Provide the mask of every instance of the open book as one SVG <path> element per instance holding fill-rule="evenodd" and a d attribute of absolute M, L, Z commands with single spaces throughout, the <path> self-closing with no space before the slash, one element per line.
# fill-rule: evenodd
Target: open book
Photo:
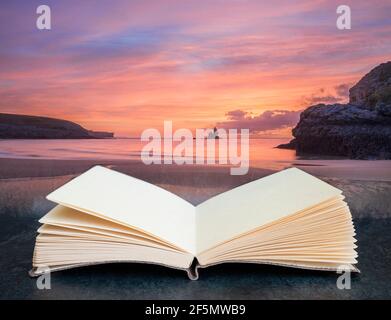
<path fill-rule="evenodd" d="M 154 263 L 187 271 L 190 279 L 198 279 L 198 269 L 225 262 L 259 263 L 320 270 L 338 270 L 342 264 L 346 270 L 356 271 L 355 233 L 350 212 L 340 190 L 296 168 L 291 168 L 246 184 L 218 195 L 198 205 L 194 206 L 176 195 L 152 184 L 100 166 L 96 166 L 49 194 L 46 198 L 58 204 L 39 221 L 44 224 L 39 228 L 33 258 L 33 269 L 30 275 L 38 275 L 44 272 L 102 263 L 117 262 L 131 262 Z"/>

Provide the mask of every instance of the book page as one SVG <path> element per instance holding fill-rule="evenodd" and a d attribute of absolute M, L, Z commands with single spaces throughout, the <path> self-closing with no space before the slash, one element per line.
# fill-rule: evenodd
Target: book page
<path fill-rule="evenodd" d="M 296 168 L 291 168 L 246 184 L 216 196 L 202 203 L 196 207 L 197 217 L 197 228 L 196 232 L 197 242 L 197 253 L 200 253 L 222 242 L 266 224 L 310 207 L 340 195 L 342 192 L 336 188 Z"/>
<path fill-rule="evenodd" d="M 94 230 L 100 232 L 107 232 L 113 234 L 119 234 L 127 236 L 138 237 L 159 243 L 167 247 L 175 248 L 176 250 L 183 251 L 184 250 L 162 239 L 140 230 L 137 230 L 125 225 L 113 222 L 104 218 L 101 218 L 94 215 L 88 214 L 66 207 L 58 205 L 50 211 L 38 221 L 46 225 L 70 228 L 76 230 Z"/>
<path fill-rule="evenodd" d="M 48 195 L 47 199 L 62 205 L 84 212 L 97 215 L 148 232 L 177 246 L 193 254 L 195 253 L 195 220 L 195 207 L 191 204 L 172 193 L 146 182 L 106 168 L 100 166 L 96 166 L 66 184 Z"/>

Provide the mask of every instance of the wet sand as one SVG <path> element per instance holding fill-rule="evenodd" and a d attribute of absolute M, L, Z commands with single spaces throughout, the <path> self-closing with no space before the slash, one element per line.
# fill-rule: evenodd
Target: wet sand
<path fill-rule="evenodd" d="M 49 193 L 79 174 L 95 165 L 102 165 L 157 185 L 178 195 L 196 205 L 215 195 L 256 179 L 272 174 L 275 170 L 259 168 L 250 168 L 248 174 L 241 176 L 233 176 L 229 174 L 229 167 L 215 166 L 203 166 L 153 165 L 147 166 L 140 162 L 115 160 L 111 161 L 77 160 L 11 159 L 0 159 L 0 214 L 41 216 L 54 205 L 44 198 Z M 337 162 L 340 160 L 294 162 L 297 167 L 318 177 L 344 191 L 352 211 L 354 217 L 367 217 L 384 218 L 391 217 L 391 161 L 359 161 L 357 166 L 353 166 L 346 162 Z"/>
<path fill-rule="evenodd" d="M 251 166 L 248 174 L 241 176 L 231 176 L 229 173 L 229 166 L 193 165 L 145 165 L 139 161 L 131 160 L 69 160 L 47 159 L 38 159 L 0 158 L 0 179 L 32 177 L 49 177 L 80 173 L 95 165 L 103 165 L 119 168 L 129 174 L 148 177 L 158 172 L 165 175 L 164 179 L 170 179 L 169 175 L 174 176 L 188 172 L 187 178 L 191 175 L 198 175 L 204 172 L 211 174 L 215 172 L 224 174 L 229 181 L 236 177 L 240 181 L 251 181 L 254 177 L 258 178 L 278 170 L 272 168 L 269 161 L 258 162 Z M 290 161 L 279 162 L 279 167 L 284 168 L 288 168 L 294 166 L 314 175 L 320 177 L 341 178 L 346 179 L 380 181 L 391 181 L 391 160 L 380 160 L 376 161 L 360 160 L 296 160 Z M 198 178 L 199 179 L 205 178 L 205 174 Z M 226 181 L 220 181 L 221 185 Z"/>
<path fill-rule="evenodd" d="M 296 160 L 291 164 L 307 172 L 319 177 L 324 177 L 356 180 L 379 181 L 391 181 L 391 160 L 325 160 Z"/>

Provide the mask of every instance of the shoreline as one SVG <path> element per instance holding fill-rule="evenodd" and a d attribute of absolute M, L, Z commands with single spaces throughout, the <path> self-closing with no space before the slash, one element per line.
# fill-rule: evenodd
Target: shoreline
<path fill-rule="evenodd" d="M 102 165 L 128 174 L 148 178 L 157 173 L 168 175 L 171 174 L 177 175 L 196 174 L 203 176 L 207 173 L 212 174 L 223 174 L 230 177 L 223 179 L 226 180 L 250 181 L 290 167 L 296 167 L 313 175 L 318 177 L 347 179 L 354 180 L 377 181 L 391 181 L 391 160 L 349 160 L 343 159 L 339 160 L 301 159 L 282 161 L 260 161 L 250 164 L 249 172 L 245 175 L 231 176 L 229 171 L 232 166 L 228 165 L 196 165 L 158 164 L 146 165 L 139 160 L 129 159 L 61 159 L 33 158 L 7 158 L 0 158 L 0 180 L 20 178 L 54 177 L 81 173 L 96 165 Z"/>

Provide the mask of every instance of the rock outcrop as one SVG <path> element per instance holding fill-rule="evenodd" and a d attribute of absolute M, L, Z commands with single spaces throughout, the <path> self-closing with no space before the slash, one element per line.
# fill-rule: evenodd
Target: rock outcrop
<path fill-rule="evenodd" d="M 93 138 L 98 139 L 105 139 L 112 138 L 114 137 L 114 133 L 110 132 L 98 131 L 94 131 L 88 130 L 89 135 Z"/>
<path fill-rule="evenodd" d="M 336 104 L 330 105 L 320 104 L 312 106 L 303 111 L 298 124 L 292 131 L 294 138 L 290 143 L 278 146 L 280 148 L 296 149 L 298 154 L 310 154 L 343 156 L 353 159 L 391 159 L 391 62 L 387 62 L 376 67 L 366 75 L 354 86 L 350 89 L 349 104 Z"/>
<path fill-rule="evenodd" d="M 88 130 L 73 122 L 59 119 L 43 117 L 23 115 L 0 113 L 0 139 L 90 139 L 113 138 L 115 134 L 108 132 L 96 132 Z"/>

